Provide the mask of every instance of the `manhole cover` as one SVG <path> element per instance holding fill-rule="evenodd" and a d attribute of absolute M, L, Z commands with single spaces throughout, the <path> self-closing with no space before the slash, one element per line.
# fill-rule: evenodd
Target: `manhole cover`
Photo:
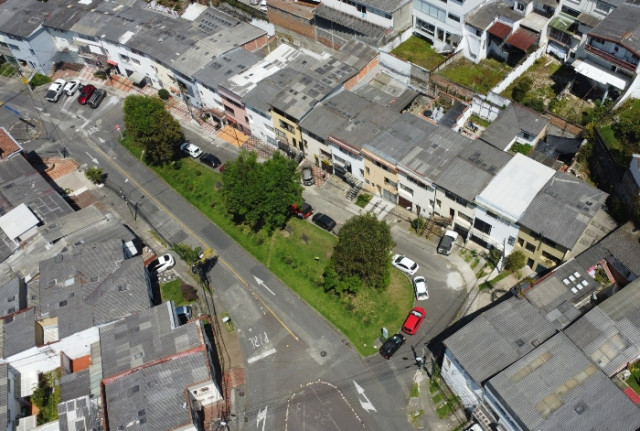
<path fill-rule="evenodd" d="M 327 355 L 326 351 L 321 351 L 320 353 L 321 357 L 325 357 Z"/>
<path fill-rule="evenodd" d="M 240 391 L 239 394 L 239 396 L 243 397 L 245 395 L 244 391 Z"/>

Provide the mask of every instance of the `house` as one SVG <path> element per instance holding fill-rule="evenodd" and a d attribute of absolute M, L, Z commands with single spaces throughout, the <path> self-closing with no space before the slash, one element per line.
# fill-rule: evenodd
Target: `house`
<path fill-rule="evenodd" d="M 442 378 L 461 400 L 466 408 L 472 410 L 481 404 L 484 394 L 483 386 L 491 378 L 532 351 L 557 332 L 534 306 L 527 301 L 513 297 L 487 310 L 450 336 L 444 342 L 445 349 L 441 372 Z"/>
<path fill-rule="evenodd" d="M 23 153 L 24 149 L 11 135 L 4 127 L 0 127 L 0 161 L 4 160 L 9 159 Z"/>
<path fill-rule="evenodd" d="M 465 23 L 468 16 L 479 6 L 483 3 L 483 0 L 473 0 L 463 1 L 453 0 L 445 2 L 438 2 L 423 0 L 416 0 L 414 3 L 414 32 L 429 41 L 438 52 L 452 52 L 462 48 L 459 46 L 465 35 Z"/>
<path fill-rule="evenodd" d="M 216 382 L 215 370 L 213 366 L 213 344 L 204 331 L 201 320 L 194 320 L 180 326 L 172 303 L 166 303 L 133 315 L 100 329 L 100 362 L 102 366 L 102 378 L 100 386 L 105 429 L 117 430 L 136 420 L 152 429 L 160 431 L 178 429 L 207 429 L 214 419 L 219 419 L 222 397 Z"/>
<path fill-rule="evenodd" d="M 67 337 L 82 330 L 98 325 L 104 324 L 151 306 L 151 292 L 141 256 L 125 259 L 122 240 L 112 239 L 101 243 L 77 243 L 51 258 L 40 262 L 39 303 L 38 311 L 39 337 L 41 343 L 46 343 Z"/>
<path fill-rule="evenodd" d="M 520 227 L 518 223 L 531 203 L 538 193 L 553 176 L 555 171 L 523 155 L 518 153 L 497 173 L 489 183 L 475 199 L 476 206 L 472 228 L 470 232 L 470 239 L 488 248 L 494 247 L 502 251 L 504 256 L 508 256 L 514 248 Z"/>
<path fill-rule="evenodd" d="M 553 430 L 560 429 L 586 430 L 607 429 L 634 431 L 640 426 L 640 410 L 584 353 L 563 333 L 558 333 L 521 358 L 489 380 L 485 385 L 485 396 L 483 407 L 494 414 L 493 424 L 510 431 L 520 430 L 543 429 Z"/>
<path fill-rule="evenodd" d="M 344 178 L 347 173 L 354 176 L 360 183 L 364 183 L 364 160 L 361 154 L 361 150 L 364 144 L 371 141 L 375 136 L 394 122 L 400 115 L 390 109 L 369 101 L 354 93 L 347 91 L 343 91 L 325 100 L 315 107 L 300 123 L 303 139 L 307 144 L 306 157 L 311 160 L 324 171 L 331 174 L 335 173 Z"/>
<path fill-rule="evenodd" d="M 32 307 L 1 317 L 0 320 L 0 354 L 0 358 L 7 358 L 26 350 L 30 349 L 36 345 L 36 334 L 35 309 Z"/>
<path fill-rule="evenodd" d="M 480 139 L 504 151 L 508 151 L 514 143 L 530 145 L 533 148 L 543 138 L 550 120 L 546 117 L 528 108 L 522 106 L 516 103 L 510 103 L 484 131 L 480 137 Z"/>
<path fill-rule="evenodd" d="M 582 48 L 577 51 L 573 66 L 576 72 L 598 87 L 603 99 L 607 96 L 611 88 L 616 89 L 615 93 L 620 94 L 626 90 L 635 78 L 637 74 L 640 60 L 640 7 L 632 3 L 625 3 L 616 8 L 591 30 L 587 35 L 586 41 Z"/>
<path fill-rule="evenodd" d="M 520 250 L 525 256 L 527 266 L 538 272 L 542 272 L 580 253 L 608 234 L 613 229 L 614 225 L 602 208 L 605 203 L 608 194 L 575 177 L 556 171 L 530 202 L 518 221 L 520 228 L 514 250 Z"/>
<path fill-rule="evenodd" d="M 499 1 L 482 4 L 466 16 L 465 23 L 465 33 L 464 43 L 462 49 L 464 56 L 475 63 L 477 63 L 486 58 L 492 53 L 499 54 L 502 50 L 502 46 L 507 38 L 516 28 L 516 24 L 523 19 L 523 15 L 517 12 L 507 3 Z"/>
<path fill-rule="evenodd" d="M 0 287 L 0 312 L 0 316 L 5 316 L 10 315 L 27 307 L 27 292 L 26 285 L 23 278 L 17 276 L 12 272 L 6 275 L 7 280 Z"/>

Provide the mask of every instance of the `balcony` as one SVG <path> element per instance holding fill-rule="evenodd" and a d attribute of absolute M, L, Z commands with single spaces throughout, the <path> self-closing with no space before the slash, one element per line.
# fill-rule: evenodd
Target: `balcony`
<path fill-rule="evenodd" d="M 631 72 L 635 73 L 638 64 L 634 64 L 619 58 L 598 48 L 597 48 L 590 44 L 585 44 L 585 50 L 590 53 L 607 61 L 615 65 L 626 69 Z"/>

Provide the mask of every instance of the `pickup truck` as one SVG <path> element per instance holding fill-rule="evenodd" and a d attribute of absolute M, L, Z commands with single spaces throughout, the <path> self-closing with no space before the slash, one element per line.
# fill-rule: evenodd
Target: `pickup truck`
<path fill-rule="evenodd" d="M 57 79 L 50 85 L 45 96 L 46 100 L 54 103 L 58 101 L 63 92 L 64 86 L 65 88 L 66 81 L 62 79 Z"/>
<path fill-rule="evenodd" d="M 441 238 L 436 251 L 440 254 L 450 255 L 452 249 L 458 237 L 458 233 L 450 230 L 446 230 L 445 234 Z"/>

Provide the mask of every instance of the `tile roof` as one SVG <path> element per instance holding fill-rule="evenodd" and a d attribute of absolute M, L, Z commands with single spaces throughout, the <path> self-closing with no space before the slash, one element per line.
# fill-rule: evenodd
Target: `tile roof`
<path fill-rule="evenodd" d="M 533 136 L 538 136 L 543 129 L 548 125 L 549 119 L 534 111 L 512 102 L 507 108 L 502 111 L 499 115 L 485 130 L 480 137 L 480 139 L 502 150 L 504 150 L 521 132 L 525 132 Z"/>
<path fill-rule="evenodd" d="M 86 396 L 91 393 L 90 382 L 90 369 L 88 368 L 83 370 L 62 375 L 60 379 L 60 399 L 62 403 Z"/>
<path fill-rule="evenodd" d="M 0 312 L 0 316 L 5 316 L 21 310 L 27 306 L 26 293 L 26 288 L 23 278 L 13 275 L 6 283 L 0 286 Z"/>
<path fill-rule="evenodd" d="M 234 76 L 245 71 L 256 64 L 261 60 L 260 56 L 249 52 L 241 48 L 237 48 L 219 56 L 210 61 L 196 72 L 191 72 L 190 75 L 210 88 L 217 90 L 218 86 Z M 184 65 L 188 70 L 189 64 L 188 62 Z"/>
<path fill-rule="evenodd" d="M 9 388 L 8 373 L 9 364 L 3 361 L 0 365 L 0 423 L 4 424 L 8 424 L 9 416 L 10 410 L 9 412 L 8 393 Z"/>
<path fill-rule="evenodd" d="M 638 409 L 621 390 L 584 355 L 563 333 L 559 333 L 491 379 L 486 385 L 486 389 L 500 401 L 502 405 L 519 424 L 524 429 L 557 430 L 601 430 L 634 431 L 640 426 L 640 415 Z"/>
<path fill-rule="evenodd" d="M 22 150 L 22 148 L 13 138 L 6 130 L 4 127 L 0 127 L 0 160 L 8 158 Z"/>
<path fill-rule="evenodd" d="M 126 372 L 104 380 L 105 419 L 111 430 L 127 428 L 127 424 L 137 421 L 136 429 L 154 431 L 173 430 L 193 423 L 190 398 L 186 391 L 190 386 L 209 381 L 213 378 L 207 358 L 206 350 L 203 346 Z"/>
<path fill-rule="evenodd" d="M 525 355 L 554 334 L 555 330 L 547 320 L 539 313 L 538 309 L 525 300 L 513 297 L 484 312 L 444 341 L 446 347 L 475 382 L 481 384 Z"/>
<path fill-rule="evenodd" d="M 636 279 L 628 285 L 591 310 L 564 331 L 567 336 L 604 372 L 610 377 L 618 372 L 637 357 L 640 350 L 640 290 L 640 279 Z"/>
<path fill-rule="evenodd" d="M 151 362 L 203 345 L 203 336 L 199 321 L 193 321 L 181 326 L 175 326 L 173 310 L 168 302 L 146 310 L 141 311 L 100 329 L 100 343 L 103 377 L 107 378 Z"/>
<path fill-rule="evenodd" d="M 125 260 L 121 239 L 113 239 L 104 243 L 75 245 L 68 250 L 40 263 L 40 291 L 39 312 L 40 318 L 58 317 L 58 333 L 61 338 L 95 325 L 109 322 L 133 312 L 151 307 L 143 262 L 140 256 Z M 71 309 L 75 310 L 73 314 L 65 311 Z"/>
<path fill-rule="evenodd" d="M 465 22 L 479 29 L 484 30 L 494 23 L 497 19 L 507 25 L 511 25 L 514 23 L 523 19 L 522 15 L 514 11 L 507 3 L 500 1 L 496 1 L 491 3 L 481 5 L 466 17 Z"/>
<path fill-rule="evenodd" d="M 97 429 L 102 429 L 103 415 L 98 404 L 99 397 L 92 398 L 86 396 L 61 402 L 58 406 L 58 411 L 59 417 L 58 421 L 59 431 L 85 431 Z"/>
<path fill-rule="evenodd" d="M 596 188 L 577 178 L 561 172 L 555 172 L 553 176 L 540 190 L 530 203 L 519 220 L 519 224 L 548 239 L 570 250 L 573 249 L 579 239 L 607 198 L 608 194 Z"/>
<path fill-rule="evenodd" d="M 418 91 L 410 89 L 403 83 L 395 79 L 384 72 L 380 72 L 368 82 L 352 89 L 351 91 L 368 100 L 377 104 L 393 109 L 400 114 L 419 94 Z"/>
<path fill-rule="evenodd" d="M 67 1 L 54 2 L 50 3 L 46 2 L 40 2 L 36 0 L 10 0 L 5 2 L 0 3 L 0 27 L 3 33 L 28 38 L 47 20 L 50 15 L 55 13 L 58 9 L 64 9 L 64 5 L 59 3 L 67 3 Z"/>
<path fill-rule="evenodd" d="M 614 258 L 617 265 L 621 265 L 630 271 L 637 277 L 640 277 L 640 250 L 640 229 L 636 229 L 632 222 L 627 222 L 605 237 L 600 241 L 576 257 L 577 261 L 586 268 L 593 266 L 602 259 L 607 259 Z"/>
<path fill-rule="evenodd" d="M 288 0 L 268 0 L 268 7 L 272 7 L 278 9 L 287 13 L 294 17 L 298 17 L 310 21 L 314 19 L 313 10 L 317 6 L 311 4 Z"/>
<path fill-rule="evenodd" d="M 631 51 L 640 57 L 640 6 L 636 4 L 631 4 L 625 3 L 616 8 L 608 15 L 587 34 L 600 37 L 612 42 L 618 43 Z"/>
<path fill-rule="evenodd" d="M 513 28 L 506 24 L 498 21 L 493 24 L 487 31 L 489 33 L 503 40 L 510 34 Z"/>

